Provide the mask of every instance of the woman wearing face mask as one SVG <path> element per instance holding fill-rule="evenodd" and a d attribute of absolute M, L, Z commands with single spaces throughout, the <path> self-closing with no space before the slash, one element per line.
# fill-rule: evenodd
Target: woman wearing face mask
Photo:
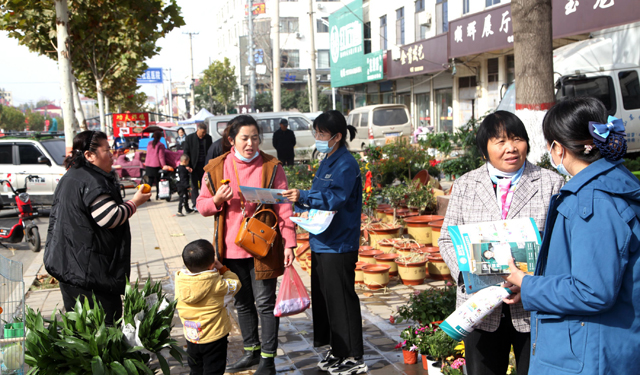
<path fill-rule="evenodd" d="M 457 306 L 463 304 L 469 297 L 464 286 L 463 278 L 459 270 L 454 248 L 448 230 L 448 226 L 518 218 L 533 218 L 539 228 L 543 228 L 551 196 L 559 191 L 565 181 L 558 174 L 530 163 L 526 159 L 529 149 L 529 138 L 523 123 L 514 114 L 504 111 L 498 111 L 485 117 L 477 132 L 476 143 L 486 161 L 485 165 L 464 175 L 455 181 L 439 241 L 440 251 L 458 285 Z M 504 305 L 485 318 L 481 324 L 464 339 L 467 368 L 470 374 L 506 374 L 511 346 L 513 346 L 516 358 L 518 374 L 527 374 L 529 360 L 530 336 L 529 313 L 523 310 L 517 288 L 512 288 L 515 293 Z"/>
<path fill-rule="evenodd" d="M 543 132 L 552 161 L 558 170 L 573 177 L 552 199 L 534 277 L 525 275 L 511 263 L 511 273 L 507 280 L 521 287 L 522 304 L 531 313 L 532 331 L 531 374 L 627 374 L 635 372 L 640 341 L 640 237 L 640 181 L 622 165 L 626 147 L 623 121 L 607 115 L 606 107 L 598 99 L 583 97 L 560 102 L 550 109 L 543 120 Z"/>
<path fill-rule="evenodd" d="M 326 158 L 321 162 L 313 180 L 312 188 L 307 191 L 292 189 L 282 194 L 302 209 L 316 209 L 336 212 L 330 225 L 325 231 L 317 235 L 310 234 L 310 242 L 312 253 L 312 270 L 311 275 L 314 342 L 315 347 L 331 345 L 330 349 L 318 365 L 319 369 L 334 374 L 358 374 L 367 372 L 367 366 L 362 359 L 363 353 L 362 326 L 359 299 L 354 289 L 355 277 L 355 267 L 359 245 L 361 208 L 362 204 L 362 183 L 358 163 L 346 148 L 348 130 L 351 140 L 355 137 L 356 129 L 348 125 L 343 115 L 337 111 L 328 111 L 314 119 L 313 128 L 318 152 L 326 154 Z"/>
<path fill-rule="evenodd" d="M 272 314 L 275 306 L 277 279 L 294 260 L 293 249 L 297 246 L 293 224 L 289 219 L 292 213 L 292 206 L 287 204 L 259 205 L 245 201 L 239 190 L 239 185 L 262 188 L 287 189 L 286 177 L 280 162 L 275 158 L 258 150 L 261 140 L 260 128 L 252 116 L 242 115 L 232 119 L 228 128 L 228 138 L 232 147 L 230 151 L 210 161 L 205 167 L 200 194 L 197 200 L 197 207 L 202 216 L 215 216 L 215 233 L 213 244 L 220 261 L 239 277 L 242 287 L 234 298 L 246 353 L 236 362 L 227 366 L 226 372 L 239 372 L 259 364 L 256 375 L 276 374 L 274 359 L 277 349 L 279 319 Z M 277 238 L 267 256 L 261 259 L 256 258 L 234 243 L 243 218 L 251 217 L 259 208 L 269 208 L 277 214 Z M 275 221 L 272 214 L 262 213 L 256 218 L 272 227 Z M 258 331 L 258 315 L 262 329 L 261 338 Z"/>

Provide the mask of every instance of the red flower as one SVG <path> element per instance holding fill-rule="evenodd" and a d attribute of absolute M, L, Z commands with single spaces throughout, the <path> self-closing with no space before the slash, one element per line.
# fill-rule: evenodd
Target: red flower
<path fill-rule="evenodd" d="M 393 324 L 395 323 L 395 319 L 393 315 L 391 315 L 389 319 L 390 323 Z"/>

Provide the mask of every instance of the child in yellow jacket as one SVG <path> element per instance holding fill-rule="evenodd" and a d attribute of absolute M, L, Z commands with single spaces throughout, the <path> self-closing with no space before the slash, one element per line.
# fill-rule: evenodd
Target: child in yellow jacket
<path fill-rule="evenodd" d="M 234 296 L 241 286 L 237 275 L 221 264 L 215 257 L 215 252 L 211 243 L 202 239 L 191 242 L 184 248 L 182 256 L 187 269 L 176 272 L 176 291 L 177 309 L 182 322 L 187 344 L 188 363 L 192 374 L 223 374 L 225 370 L 227 353 L 228 336 L 231 327 L 224 301 L 226 295 Z"/>

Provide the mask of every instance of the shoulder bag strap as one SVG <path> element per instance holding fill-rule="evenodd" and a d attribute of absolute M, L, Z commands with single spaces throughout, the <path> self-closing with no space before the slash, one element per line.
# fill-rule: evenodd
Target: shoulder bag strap
<path fill-rule="evenodd" d="M 254 217 L 255 217 L 260 213 L 264 212 L 268 212 L 272 214 L 273 215 L 275 219 L 275 223 L 272 227 L 272 229 L 276 230 L 275 229 L 278 224 L 278 218 L 276 214 L 273 210 L 269 209 L 262 209 L 260 210 L 255 212 L 253 216 Z"/>
<path fill-rule="evenodd" d="M 238 192 L 240 199 L 241 209 L 243 217 L 243 218 L 246 217 L 245 212 L 245 201 L 241 191 L 239 187 L 240 181 L 237 170 L 237 166 L 236 165 L 235 160 L 232 159 L 233 164 L 236 177 L 237 187 L 238 185 Z"/>

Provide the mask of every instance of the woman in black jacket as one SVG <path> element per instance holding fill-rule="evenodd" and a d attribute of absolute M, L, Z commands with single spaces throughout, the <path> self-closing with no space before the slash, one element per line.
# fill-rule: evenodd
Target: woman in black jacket
<path fill-rule="evenodd" d="M 138 191 L 130 201 L 124 202 L 121 196 L 114 177 L 111 173 L 112 159 L 111 151 L 105 133 L 97 131 L 84 131 L 74 137 L 72 153 L 65 159 L 66 173 L 60 180 L 54 194 L 44 255 L 44 264 L 47 272 L 59 281 L 66 312 L 74 309 L 76 297 L 87 296 L 92 304 L 91 293 L 100 302 L 106 313 L 105 322 L 110 326 L 122 316 L 122 304 L 120 295 L 124 293 L 126 280 L 130 273 L 131 236 L 128 220 L 136 211 L 137 207 L 147 201 L 151 194 Z"/>

